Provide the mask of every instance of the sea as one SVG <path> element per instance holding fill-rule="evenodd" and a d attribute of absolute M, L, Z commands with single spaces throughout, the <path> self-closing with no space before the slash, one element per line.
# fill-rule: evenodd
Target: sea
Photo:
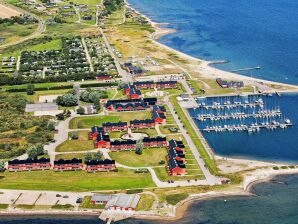
<path fill-rule="evenodd" d="M 164 27 L 173 28 L 178 32 L 163 37 L 158 41 L 175 49 L 196 57 L 208 60 L 228 60 L 229 64 L 215 65 L 221 69 L 229 71 L 260 66 L 261 70 L 252 70 L 240 74 L 274 81 L 298 84 L 298 0 L 231 0 L 227 1 L 219 0 L 208 1 L 204 0 L 128 0 L 135 8 L 157 22 L 165 23 Z M 283 175 L 275 178 L 269 182 L 254 185 L 251 190 L 256 196 L 242 197 L 221 197 L 193 203 L 187 211 L 183 219 L 171 222 L 138 220 L 132 219 L 119 222 L 125 224 L 161 224 L 165 223 L 210 224 L 298 224 L 298 218 L 298 175 Z M 278 105 L 286 115 L 294 122 L 294 127 L 280 131 L 262 131 L 258 134 L 236 133 L 228 133 L 212 135 L 205 135 L 215 152 L 223 156 L 254 158 L 264 160 L 298 162 L 298 95 L 292 94 L 281 95 L 267 99 L 273 105 Z M 6 217 L 0 216 L 0 224 L 94 224 L 101 223 L 97 217 Z"/>

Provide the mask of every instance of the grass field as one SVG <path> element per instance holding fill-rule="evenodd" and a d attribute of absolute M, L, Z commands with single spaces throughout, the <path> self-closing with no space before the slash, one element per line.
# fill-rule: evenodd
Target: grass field
<path fill-rule="evenodd" d="M 55 156 L 55 160 L 64 159 L 71 159 L 76 158 L 84 160 L 85 156 L 85 153 L 74 153 L 70 154 L 59 154 Z"/>
<path fill-rule="evenodd" d="M 181 193 L 179 194 L 174 194 L 168 195 L 166 196 L 166 200 L 169 204 L 174 205 L 175 205 L 179 202 L 187 198 L 188 196 L 188 194 L 186 193 Z"/>
<path fill-rule="evenodd" d="M 143 154 L 141 155 L 136 154 L 135 151 L 114 152 L 110 153 L 111 158 L 115 160 L 119 163 L 125 165 L 133 167 L 138 167 L 159 166 L 163 166 L 158 163 L 162 160 L 166 161 L 167 151 L 165 148 L 154 148 L 150 149 L 145 149 L 143 150 Z"/>
<path fill-rule="evenodd" d="M 79 151 L 83 151 L 92 150 L 95 148 L 94 143 L 92 140 L 67 140 L 61 144 L 57 146 L 56 151 L 57 152 L 66 152 Z"/>
<path fill-rule="evenodd" d="M 35 190 L 69 191 L 76 191 L 80 192 L 85 191 L 108 190 L 128 189 L 139 188 L 153 187 L 155 186 L 151 179 L 150 174 L 137 174 L 133 171 L 120 168 L 118 172 L 100 173 L 86 173 L 86 171 L 76 171 L 63 172 L 45 171 L 23 172 L 5 172 L 0 174 L 0 189 L 12 189 Z"/>
<path fill-rule="evenodd" d="M 75 118 L 70 121 L 70 129 L 86 128 L 90 128 L 95 125 L 100 126 L 103 124 L 101 123 L 110 122 L 114 122 L 125 121 L 127 122 L 134 119 L 143 119 L 150 118 L 151 115 L 149 111 L 142 111 L 140 112 L 130 112 L 110 113 L 109 115 L 105 116 L 95 116 L 79 117 Z"/>
<path fill-rule="evenodd" d="M 137 211 L 149 211 L 151 208 L 153 204 L 155 199 L 154 198 L 152 195 L 147 194 L 143 194 L 142 193 L 141 198 L 137 206 Z"/>

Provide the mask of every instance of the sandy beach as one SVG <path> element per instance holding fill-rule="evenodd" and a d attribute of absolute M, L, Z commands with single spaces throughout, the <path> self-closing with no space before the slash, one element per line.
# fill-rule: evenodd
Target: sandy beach
<path fill-rule="evenodd" d="M 7 6 L 0 4 L 0 18 L 9 18 L 13 16 L 17 16 L 21 14 L 20 12 Z"/>
<path fill-rule="evenodd" d="M 282 86 L 287 89 L 283 91 L 298 91 L 298 86 L 296 85 L 289 84 L 271 81 L 263 79 L 260 79 L 242 75 L 235 73 L 224 71 L 211 66 L 211 65 L 216 63 L 216 61 L 208 61 L 194 57 L 174 49 L 170 47 L 159 42 L 158 41 L 162 36 L 174 33 L 177 30 L 162 27 L 163 24 L 154 21 L 150 18 L 139 11 L 135 9 L 125 0 L 127 7 L 139 14 L 145 17 L 152 26 L 156 30 L 150 37 L 155 44 L 159 46 L 175 53 L 180 57 L 187 60 L 198 62 L 200 63 L 197 69 L 200 74 L 202 78 L 211 79 L 221 78 L 229 80 L 240 80 L 244 81 L 247 85 L 251 85 L 262 86 L 265 84 L 270 85 L 277 85 Z M 265 92 L 274 92 L 275 90 L 268 88 Z"/>

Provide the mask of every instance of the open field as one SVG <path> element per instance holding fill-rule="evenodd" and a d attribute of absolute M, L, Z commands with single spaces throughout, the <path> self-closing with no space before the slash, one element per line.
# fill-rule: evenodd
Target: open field
<path fill-rule="evenodd" d="M 66 152 L 79 151 L 83 151 L 92 150 L 95 148 L 94 143 L 92 140 L 67 140 L 61 144 L 56 148 L 56 152 Z"/>
<path fill-rule="evenodd" d="M 9 18 L 13 16 L 17 16 L 21 14 L 21 13 L 16 10 L 4 5 L 0 4 L 0 18 Z"/>
<path fill-rule="evenodd" d="M 75 153 L 71 154 L 59 154 L 55 156 L 55 160 L 63 159 L 67 160 L 71 159 L 76 158 L 84 160 L 85 158 L 85 154 L 83 153 Z"/>
<path fill-rule="evenodd" d="M 141 111 L 139 112 L 130 112 L 110 113 L 109 115 L 105 116 L 97 116 L 79 117 L 75 118 L 70 121 L 70 127 L 71 129 L 84 128 L 90 128 L 95 125 L 100 126 L 103 124 L 101 123 L 110 122 L 114 122 L 125 121 L 127 122 L 134 119 L 143 119 L 150 118 L 151 114 L 150 115 L 150 111 Z"/>
<path fill-rule="evenodd" d="M 147 194 L 143 194 L 142 193 L 141 198 L 137 206 L 137 211 L 149 211 L 151 208 L 153 204 L 155 199 L 154 198 L 152 195 Z"/>
<path fill-rule="evenodd" d="M 75 191 L 80 192 L 85 191 L 108 190 L 128 189 L 139 188 L 154 187 L 154 183 L 152 182 L 150 174 L 138 174 L 131 170 L 119 169 L 119 172 L 99 173 L 86 173 L 86 171 L 76 171 L 63 172 L 45 171 L 23 172 L 5 172 L 0 174 L 0 180 L 1 178 L 0 187 L 2 189 L 12 189 L 35 190 L 67 191 Z"/>
<path fill-rule="evenodd" d="M 115 160 L 119 163 L 125 165 L 134 167 L 138 167 L 159 166 L 164 166 L 158 163 L 162 160 L 166 161 L 167 151 L 165 148 L 152 148 L 150 149 L 145 149 L 143 150 L 143 154 L 141 155 L 136 154 L 135 151 L 112 152 L 110 154 L 111 158 Z"/>

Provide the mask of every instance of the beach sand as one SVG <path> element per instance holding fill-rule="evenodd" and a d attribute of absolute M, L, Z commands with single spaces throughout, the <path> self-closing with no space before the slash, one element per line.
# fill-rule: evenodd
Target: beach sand
<path fill-rule="evenodd" d="M 0 18 L 9 18 L 13 16 L 17 16 L 22 14 L 18 11 L 7 6 L 3 5 L 0 4 Z"/>

